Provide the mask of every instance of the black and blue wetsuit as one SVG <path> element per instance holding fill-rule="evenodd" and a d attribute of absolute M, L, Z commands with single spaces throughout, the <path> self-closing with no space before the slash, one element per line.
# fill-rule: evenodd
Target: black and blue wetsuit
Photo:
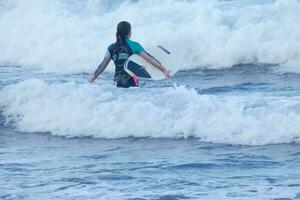
<path fill-rule="evenodd" d="M 119 44 L 115 43 L 111 44 L 108 48 L 108 50 L 113 60 L 116 67 L 115 70 L 114 80 L 116 84 L 117 87 L 125 87 L 123 88 L 133 87 L 138 85 L 138 80 L 128 74 L 124 69 L 124 65 L 126 61 L 131 55 L 136 54 L 140 54 L 144 49 L 140 44 L 131 40 L 127 39 L 126 38 L 126 43 Z"/>

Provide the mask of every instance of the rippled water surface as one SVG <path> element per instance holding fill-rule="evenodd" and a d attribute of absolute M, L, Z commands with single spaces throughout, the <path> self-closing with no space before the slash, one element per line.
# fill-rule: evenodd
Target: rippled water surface
<path fill-rule="evenodd" d="M 300 156 L 299 145 L 295 144 L 259 146 L 255 147 L 220 144 L 203 143 L 194 138 L 184 140 L 180 139 L 137 139 L 133 138 L 110 140 L 86 138 L 65 139 L 44 134 L 28 134 L 18 133 L 2 128 L 0 138 L 1 143 L 0 149 L 1 199 L 62 199 L 111 199 L 220 199 L 300 199 Z"/>

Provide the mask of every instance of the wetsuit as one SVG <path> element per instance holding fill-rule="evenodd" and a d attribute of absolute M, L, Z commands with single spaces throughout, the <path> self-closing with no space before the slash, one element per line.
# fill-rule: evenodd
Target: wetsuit
<path fill-rule="evenodd" d="M 113 60 L 116 67 L 115 70 L 114 80 L 116 84 L 117 87 L 123 87 L 125 88 L 138 86 L 138 81 L 135 77 L 131 77 L 124 69 L 124 64 L 129 57 L 133 54 L 140 54 L 144 49 L 139 43 L 126 39 L 126 43 L 122 43 L 118 47 L 116 43 L 111 44 L 108 48 L 108 50 Z"/>

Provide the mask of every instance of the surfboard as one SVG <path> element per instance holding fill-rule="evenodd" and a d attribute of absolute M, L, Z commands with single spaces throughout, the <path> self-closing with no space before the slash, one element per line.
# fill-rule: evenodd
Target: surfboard
<path fill-rule="evenodd" d="M 165 77 L 163 73 L 157 68 L 143 59 L 141 56 L 135 54 L 131 56 L 130 56 L 128 60 L 125 62 L 124 67 L 125 71 L 132 76 L 135 76 L 140 79 L 145 79 L 160 80 L 165 79 Z M 170 54 L 171 54 L 168 50 L 161 46 L 158 46 L 153 52 L 153 54 L 150 54 L 147 52 L 148 55 L 160 63 L 162 62 L 165 66 L 168 66 L 168 59 L 170 58 Z"/>

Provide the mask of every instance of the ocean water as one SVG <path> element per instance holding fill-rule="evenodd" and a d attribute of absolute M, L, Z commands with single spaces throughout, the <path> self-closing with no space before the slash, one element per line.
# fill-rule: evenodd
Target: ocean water
<path fill-rule="evenodd" d="M 273 200 L 300 199 L 300 42 L 300 2 L 296 0 L 285 0 L 177 1 L 173 0 L 157 1 L 46 0 L 0 0 L 0 199 L 165 199 L 234 199 L 241 200 L 256 199 Z M 131 21 L 133 28 L 133 39 L 140 42 L 150 53 L 158 45 L 162 45 L 172 51 L 172 60 L 168 68 L 175 74 L 170 80 L 158 81 L 141 81 L 141 88 L 120 89 L 113 86 L 113 65 L 93 84 L 88 84 L 87 80 L 100 62 L 107 46 L 114 41 L 115 24 L 122 20 Z"/>

